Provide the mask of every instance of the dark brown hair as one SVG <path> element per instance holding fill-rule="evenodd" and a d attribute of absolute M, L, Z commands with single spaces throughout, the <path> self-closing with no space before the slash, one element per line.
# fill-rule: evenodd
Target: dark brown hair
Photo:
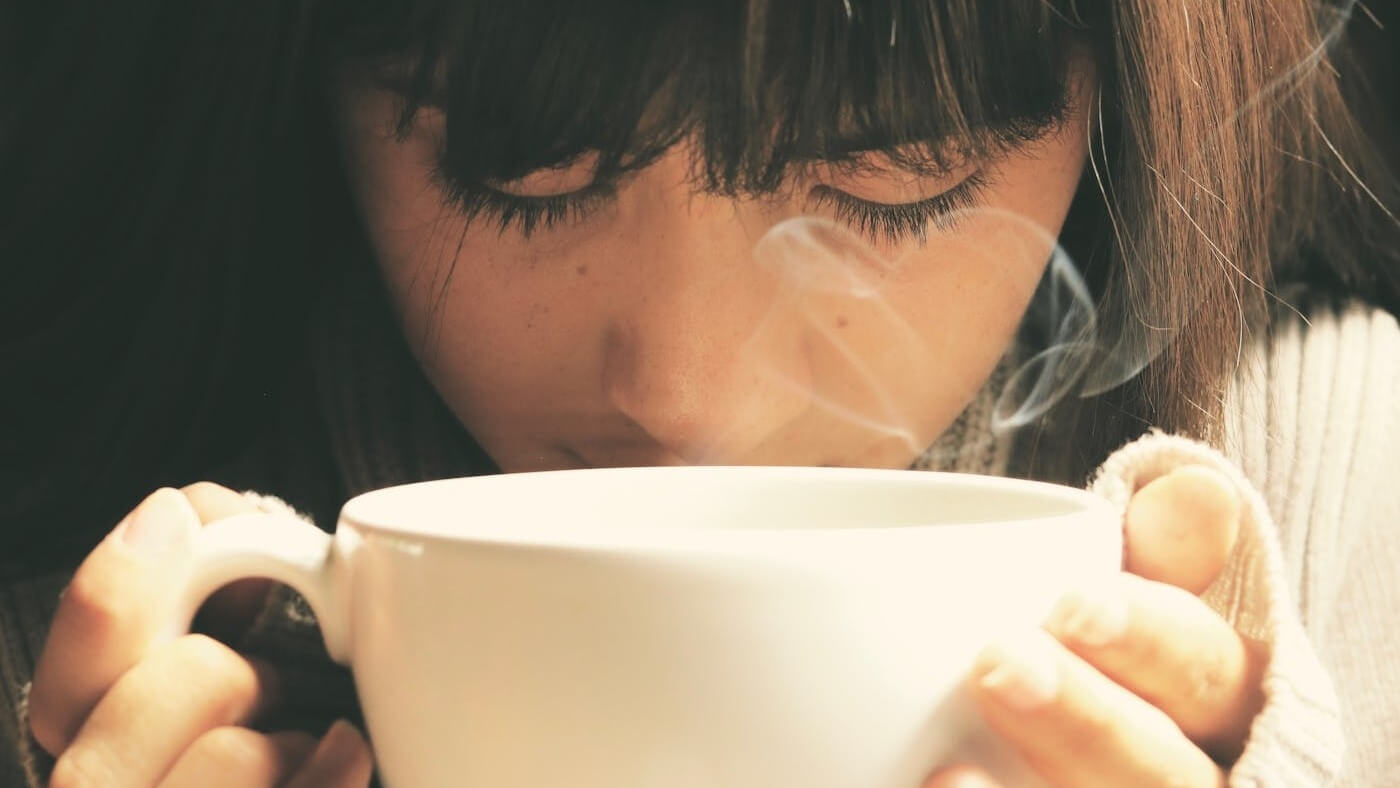
<path fill-rule="evenodd" d="M 1247 0 L 1219 3 L 1132 1 L 1105 4 L 1102 16 L 1088 22 L 1102 82 L 1099 124 L 1091 144 L 1097 198 L 1077 222 L 1092 235 L 1083 253 L 1110 335 L 1129 349 L 1161 346 L 1160 356 L 1122 387 L 1063 416 L 1059 445 L 1078 457 L 1066 466 L 1082 477 L 1104 453 L 1149 425 L 1209 439 L 1215 437 L 1225 388 L 1248 344 L 1265 338 L 1272 314 L 1309 308 L 1289 295 L 1305 291 L 1360 297 L 1393 309 L 1400 304 L 1400 225 L 1392 212 L 1397 204 L 1396 182 L 1354 119 L 1342 90 L 1362 88 L 1344 39 L 1349 26 L 1364 22 L 1359 4 Z"/>

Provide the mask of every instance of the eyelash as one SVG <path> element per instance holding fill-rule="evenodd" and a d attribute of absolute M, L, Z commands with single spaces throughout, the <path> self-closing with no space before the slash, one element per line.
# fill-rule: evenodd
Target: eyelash
<path fill-rule="evenodd" d="M 953 231 L 965 216 L 965 212 L 981 203 L 988 181 L 983 171 L 978 170 L 953 187 L 935 196 L 914 202 L 898 204 L 884 204 L 861 199 L 824 185 L 816 186 L 811 193 L 816 204 L 830 206 L 837 217 L 874 241 L 884 240 L 894 244 L 911 238 L 921 246 L 925 244 L 930 223 L 941 232 Z"/>
<path fill-rule="evenodd" d="M 489 219 L 498 232 L 503 234 L 515 226 L 527 240 L 538 229 L 548 230 L 560 224 L 581 222 L 616 197 L 616 184 L 603 182 L 595 183 L 574 192 L 547 196 L 524 196 L 514 195 L 484 186 L 458 183 L 446 175 L 441 168 L 435 168 L 432 175 L 433 181 L 443 190 L 446 197 L 465 217 L 469 223 L 484 217 Z"/>
<path fill-rule="evenodd" d="M 984 173 L 978 170 L 944 193 L 911 203 L 885 204 L 864 200 L 824 185 L 812 189 L 811 196 L 816 205 L 828 205 L 837 217 L 874 241 L 885 240 L 892 243 L 913 239 L 921 246 L 926 243 L 929 224 L 944 233 L 955 229 L 966 210 L 980 204 L 987 182 Z M 515 228 L 527 239 L 538 230 L 549 230 L 559 225 L 582 222 L 616 197 L 617 189 L 614 183 L 599 182 L 571 193 L 546 196 L 518 196 L 487 187 L 456 183 L 435 167 L 433 178 L 444 191 L 448 200 L 460 210 L 469 223 L 485 217 L 489 219 L 499 234 Z"/>

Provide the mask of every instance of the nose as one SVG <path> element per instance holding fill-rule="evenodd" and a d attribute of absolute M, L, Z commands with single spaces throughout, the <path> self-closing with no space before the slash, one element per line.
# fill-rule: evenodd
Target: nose
<path fill-rule="evenodd" d="M 737 219 L 733 200 L 705 194 L 689 194 L 675 201 L 656 196 L 644 210 L 648 231 L 629 270 L 636 281 L 606 330 L 602 385 L 609 403 L 669 452 L 691 463 L 713 464 L 750 462 L 757 448 L 792 424 L 806 406 L 810 374 L 802 349 L 801 326 L 784 311 L 779 281 L 752 261 L 753 232 Z"/>

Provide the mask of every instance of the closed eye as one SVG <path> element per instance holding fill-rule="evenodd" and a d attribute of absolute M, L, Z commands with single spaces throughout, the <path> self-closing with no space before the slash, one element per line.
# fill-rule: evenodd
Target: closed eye
<path fill-rule="evenodd" d="M 977 170 L 952 187 L 934 196 L 907 203 L 883 203 L 857 197 L 828 185 L 815 185 L 808 195 L 815 205 L 830 208 L 835 216 L 875 242 L 883 241 L 893 244 L 913 240 L 922 245 L 926 243 L 930 225 L 940 232 L 952 232 L 969 211 L 982 203 L 988 184 L 988 178 L 983 170 Z"/>
<path fill-rule="evenodd" d="M 433 172 L 433 181 L 442 190 L 448 201 L 458 209 L 469 223 L 483 218 L 489 220 L 500 234 L 517 228 L 526 240 L 537 230 L 548 230 L 562 224 L 575 224 L 583 222 L 597 210 L 606 206 L 616 198 L 618 188 L 615 182 L 595 181 L 574 190 L 556 194 L 531 195 L 515 194 L 481 184 L 461 183 L 450 177 L 438 165 Z"/>
<path fill-rule="evenodd" d="M 952 232 L 971 209 L 981 204 L 988 185 L 988 176 L 979 168 L 956 185 L 934 196 L 906 203 L 885 203 L 858 197 L 826 184 L 815 185 L 808 194 L 813 206 L 829 208 L 837 218 L 873 241 L 898 244 L 912 240 L 922 246 L 926 243 L 930 225 L 940 232 Z M 500 234 L 516 228 L 527 239 L 536 232 L 584 222 L 596 211 L 612 203 L 618 195 L 618 182 L 596 181 L 574 190 L 557 194 L 531 195 L 516 194 L 481 184 L 464 184 L 448 176 L 441 167 L 435 167 L 432 178 L 469 222 L 486 218 Z"/>

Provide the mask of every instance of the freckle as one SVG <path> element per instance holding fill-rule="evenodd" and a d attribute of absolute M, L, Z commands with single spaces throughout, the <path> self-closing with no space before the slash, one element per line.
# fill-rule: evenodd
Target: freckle
<path fill-rule="evenodd" d="M 836 320 L 836 326 L 841 329 L 845 328 L 849 325 L 849 321 L 847 317 L 843 316 L 838 316 Z"/>
<path fill-rule="evenodd" d="M 587 275 L 588 271 L 587 266 L 581 265 L 576 268 L 576 273 L 581 277 Z"/>

